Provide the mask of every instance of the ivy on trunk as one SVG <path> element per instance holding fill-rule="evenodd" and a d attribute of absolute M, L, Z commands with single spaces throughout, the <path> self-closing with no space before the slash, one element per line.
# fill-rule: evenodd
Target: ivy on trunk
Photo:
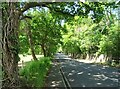
<path fill-rule="evenodd" d="M 18 39 L 17 41 L 18 37 L 18 32 L 17 34 L 19 23 L 19 15 L 16 11 L 15 5 L 17 4 L 15 3 L 10 2 L 7 4 L 9 8 L 6 9 L 7 13 L 8 11 L 7 15 L 5 15 L 2 17 L 7 16 L 9 17 L 6 17 L 6 21 L 8 21 L 4 24 L 3 25 L 3 77 L 4 79 L 2 85 L 3 83 L 3 87 L 8 87 L 13 89 L 19 86 L 18 71 L 18 64 L 19 58 L 18 54 L 19 50 Z M 3 20 L 5 20 L 4 18 Z"/>

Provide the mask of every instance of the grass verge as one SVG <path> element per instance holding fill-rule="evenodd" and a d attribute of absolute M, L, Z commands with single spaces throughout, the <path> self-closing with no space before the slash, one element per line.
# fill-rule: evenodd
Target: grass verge
<path fill-rule="evenodd" d="M 35 89 L 41 89 L 43 87 L 45 79 L 46 74 L 47 74 L 49 69 L 51 65 L 51 59 L 48 57 L 45 57 L 41 58 L 37 61 L 35 61 L 27 62 L 23 68 L 21 68 L 19 72 L 20 76 L 21 83 L 22 87 L 30 88 Z"/>

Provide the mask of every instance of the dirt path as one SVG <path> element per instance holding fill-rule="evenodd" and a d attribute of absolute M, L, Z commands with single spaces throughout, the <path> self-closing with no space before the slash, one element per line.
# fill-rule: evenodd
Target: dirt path
<path fill-rule="evenodd" d="M 28 62 L 32 60 L 32 58 L 33 60 L 32 55 L 28 55 L 24 56 L 20 54 L 19 57 L 20 57 L 20 61 L 18 62 L 18 66 L 21 66 L 25 63 L 23 62 Z M 36 55 L 37 58 L 42 57 L 44 56 L 42 55 Z"/>

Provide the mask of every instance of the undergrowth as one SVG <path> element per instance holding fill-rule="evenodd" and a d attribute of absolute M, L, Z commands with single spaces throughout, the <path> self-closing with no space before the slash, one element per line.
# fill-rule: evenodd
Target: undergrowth
<path fill-rule="evenodd" d="M 24 67 L 20 69 L 19 74 L 20 72 L 20 78 L 22 85 L 21 83 L 22 87 L 25 87 L 34 89 L 38 88 L 36 89 L 41 89 L 41 87 L 43 87 L 45 81 L 45 77 L 47 73 L 49 68 L 50 68 L 51 64 L 51 59 L 48 57 L 44 57 L 42 58 L 41 58 L 37 61 L 33 61 L 26 63 L 26 67 L 25 65 Z"/>

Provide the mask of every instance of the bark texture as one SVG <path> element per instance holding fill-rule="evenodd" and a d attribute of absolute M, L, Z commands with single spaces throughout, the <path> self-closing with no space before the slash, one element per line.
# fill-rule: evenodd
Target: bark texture
<path fill-rule="evenodd" d="M 8 2 L 1 3 L 4 4 L 2 8 L 3 9 L 2 12 L 2 21 L 3 29 L 2 27 L 3 32 L 1 33 L 3 33 L 2 40 L 3 54 L 2 65 L 3 63 L 2 67 L 3 73 L 2 88 L 5 89 L 19 89 L 20 87 L 18 72 L 18 63 L 19 59 L 20 59 L 18 55 L 19 51 L 18 35 L 19 27 L 20 16 L 23 16 L 23 13 L 30 8 L 38 6 L 46 6 L 48 4 L 52 4 L 50 3 L 41 3 L 43 2 L 37 3 L 38 2 L 30 3 L 24 3 L 26 4 L 22 7 L 21 8 L 18 4 L 18 2 L 9 2 L 9 0 L 8 1 Z M 36 60 L 34 53 L 31 55 L 33 55 Z M 31 46 L 32 48 L 32 45 Z"/>
<path fill-rule="evenodd" d="M 17 30 L 18 31 L 19 22 L 18 18 L 19 20 L 19 15 L 16 11 L 16 6 L 15 8 L 16 3 L 8 2 L 7 4 L 9 8 L 6 9 L 7 13 L 5 13 L 3 14 L 6 19 L 3 19 L 3 61 L 2 59 L 3 67 L 3 80 L 2 87 L 6 89 L 8 88 L 13 89 L 18 89 L 19 84 L 18 71 L 18 64 L 19 58 L 18 54 L 19 50 L 18 41 L 18 34 Z"/>

